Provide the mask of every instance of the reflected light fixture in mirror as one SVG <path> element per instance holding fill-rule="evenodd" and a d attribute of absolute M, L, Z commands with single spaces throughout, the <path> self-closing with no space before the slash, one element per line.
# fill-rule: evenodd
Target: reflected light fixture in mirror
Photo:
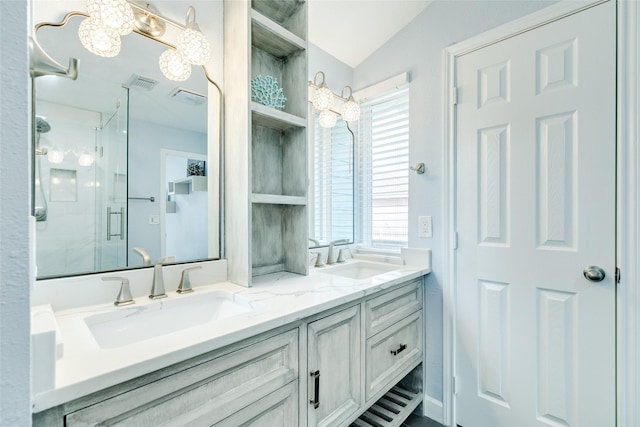
<path fill-rule="evenodd" d="M 320 71 L 315 74 L 313 81 L 309 81 L 308 86 L 314 91 L 310 98 L 310 102 L 319 113 L 319 124 L 323 127 L 330 128 L 336 125 L 339 114 L 345 122 L 350 122 L 359 120 L 360 114 L 360 107 L 353 97 L 352 88 L 346 85 L 342 90 L 340 95 L 333 93 L 326 85 L 324 72 Z M 339 112 L 332 109 L 335 100 L 342 101 L 342 106 Z M 348 89 L 348 97 L 344 97 L 344 91 Z M 318 83 L 318 77 L 322 80 Z"/>

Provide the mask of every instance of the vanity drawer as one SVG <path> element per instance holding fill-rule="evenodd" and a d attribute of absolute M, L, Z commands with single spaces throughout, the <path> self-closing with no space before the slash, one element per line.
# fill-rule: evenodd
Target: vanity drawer
<path fill-rule="evenodd" d="M 366 345 L 366 401 L 385 387 L 398 381 L 395 377 L 401 375 L 421 362 L 423 351 L 423 312 L 421 310 L 401 320 L 395 325 L 367 340 Z"/>
<path fill-rule="evenodd" d="M 365 308 L 366 336 L 371 337 L 418 310 L 422 308 L 423 296 L 422 278 L 410 282 L 392 291 L 366 301 Z"/>
<path fill-rule="evenodd" d="M 210 426 L 226 418 L 290 383 L 298 377 L 298 329 L 287 332 L 203 363 L 67 415 L 65 420 L 67 426 L 101 425 L 140 426 L 164 425 L 169 426 Z"/>
<path fill-rule="evenodd" d="M 289 384 L 263 398 L 222 421 L 214 425 L 217 427 L 235 427 L 239 426 L 248 427 L 293 427 L 298 425 L 298 381 L 294 381 Z"/>

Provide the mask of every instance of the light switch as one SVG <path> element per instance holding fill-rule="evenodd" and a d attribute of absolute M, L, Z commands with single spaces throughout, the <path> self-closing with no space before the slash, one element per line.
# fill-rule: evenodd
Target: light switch
<path fill-rule="evenodd" d="M 430 216 L 420 216 L 419 219 L 419 237 L 432 237 L 432 217 Z"/>
<path fill-rule="evenodd" d="M 153 225 L 157 225 L 160 223 L 159 216 L 160 215 L 150 215 L 149 218 L 149 224 Z"/>

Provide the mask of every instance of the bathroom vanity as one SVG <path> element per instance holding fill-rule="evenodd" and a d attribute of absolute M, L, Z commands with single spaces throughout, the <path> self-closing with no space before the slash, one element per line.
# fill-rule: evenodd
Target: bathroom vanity
<path fill-rule="evenodd" d="M 308 277 L 283 272 L 260 277 L 251 289 L 224 282 L 206 286 L 195 286 L 195 292 L 186 296 L 170 292 L 164 301 L 145 301 L 146 297 L 136 297 L 136 304 L 128 307 L 114 307 L 110 304 L 74 308 L 55 313 L 64 346 L 63 357 L 57 360 L 55 388 L 34 396 L 34 426 L 145 425 L 283 426 L 397 425 L 422 402 L 423 322 L 423 277 L 430 272 L 429 267 L 414 267 L 357 261 L 342 265 L 313 270 Z M 195 318 L 200 306 L 218 299 L 219 317 L 203 319 L 166 333 L 149 333 L 142 330 L 163 328 L 163 310 L 177 323 Z M 137 318 L 142 316 L 155 321 L 136 331 Z M 155 314 L 150 314 L 160 304 L 166 304 Z M 135 342 L 136 334 L 146 334 Z"/>

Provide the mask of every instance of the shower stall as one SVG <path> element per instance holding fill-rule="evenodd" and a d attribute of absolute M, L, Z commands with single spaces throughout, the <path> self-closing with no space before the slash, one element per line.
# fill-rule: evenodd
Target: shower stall
<path fill-rule="evenodd" d="M 125 87 L 119 95 L 111 112 L 95 112 L 38 99 L 36 107 L 38 115 L 35 128 L 35 178 L 34 215 L 36 219 L 36 255 L 37 275 L 43 277 L 124 268 L 127 264 L 127 192 L 128 110 L 129 104 L 128 91 Z"/>

